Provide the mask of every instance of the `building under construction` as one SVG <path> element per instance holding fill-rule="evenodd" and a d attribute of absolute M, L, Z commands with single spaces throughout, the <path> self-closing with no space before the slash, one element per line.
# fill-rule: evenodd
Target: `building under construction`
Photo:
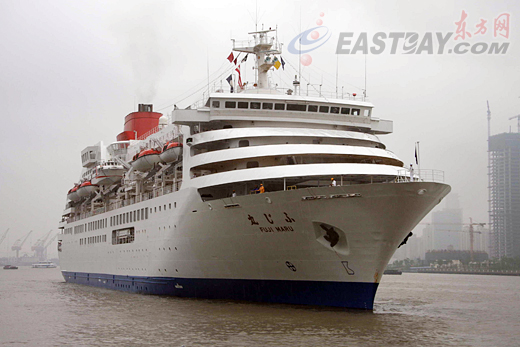
<path fill-rule="evenodd" d="M 490 241 L 491 255 L 496 258 L 509 257 L 516 257 L 520 256 L 520 133 L 504 133 L 489 137 L 489 200 Z"/>

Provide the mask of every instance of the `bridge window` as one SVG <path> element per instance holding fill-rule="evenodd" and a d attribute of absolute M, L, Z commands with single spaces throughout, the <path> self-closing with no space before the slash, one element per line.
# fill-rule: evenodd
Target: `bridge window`
<path fill-rule="evenodd" d="M 356 116 L 360 115 L 360 109 L 354 109 L 353 107 L 352 111 L 352 115 L 356 115 Z"/>
<path fill-rule="evenodd" d="M 308 108 L 308 112 L 317 112 L 318 110 L 318 106 L 316 105 L 309 105 Z"/>
<path fill-rule="evenodd" d="M 236 108 L 236 102 L 234 101 L 226 101 L 225 104 L 225 108 Z"/>
<path fill-rule="evenodd" d="M 300 104 L 287 104 L 287 110 L 290 111 L 306 111 L 306 105 Z"/>
<path fill-rule="evenodd" d="M 215 108 L 220 108 L 220 101 L 213 101 L 212 103 L 212 107 Z"/>
<path fill-rule="evenodd" d="M 319 112 L 324 113 L 328 113 L 329 111 L 329 107 L 327 106 L 320 106 L 319 108 Z"/>
<path fill-rule="evenodd" d="M 249 146 L 249 140 L 240 140 L 239 143 L 239 147 L 245 147 Z"/>
<path fill-rule="evenodd" d="M 330 113 L 339 114 L 339 109 L 341 108 L 337 107 L 331 107 L 330 112 Z"/>
<path fill-rule="evenodd" d="M 262 105 L 262 109 L 267 109 L 272 110 L 273 108 L 273 103 L 263 103 Z"/>
<path fill-rule="evenodd" d="M 248 104 L 250 103 L 246 102 L 238 102 L 238 108 L 243 109 L 248 109 L 249 105 Z"/>
<path fill-rule="evenodd" d="M 350 114 L 350 108 L 343 108 L 345 107 L 341 108 L 341 114 L 346 114 L 346 115 Z"/>
<path fill-rule="evenodd" d="M 250 108 L 253 109 L 260 109 L 260 102 L 251 102 L 250 104 Z"/>
<path fill-rule="evenodd" d="M 285 110 L 285 104 L 279 103 L 275 103 L 275 110 Z"/>

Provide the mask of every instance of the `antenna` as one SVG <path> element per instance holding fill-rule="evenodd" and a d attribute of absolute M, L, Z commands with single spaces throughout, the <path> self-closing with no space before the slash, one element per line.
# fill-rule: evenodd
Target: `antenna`
<path fill-rule="evenodd" d="M 492 221 L 491 215 L 492 213 L 492 207 L 491 194 L 492 190 L 491 185 L 491 162 L 490 139 L 490 127 L 491 113 L 489 105 L 489 101 L 487 101 L 487 110 L 488 132 L 488 185 L 488 220 L 489 230 L 492 234 L 494 230 L 494 227 Z"/>
<path fill-rule="evenodd" d="M 364 98 L 363 96 L 363 100 L 364 102 L 366 97 L 367 81 L 367 54 L 365 54 L 365 84 L 363 94 Z"/>
<path fill-rule="evenodd" d="M 335 87 L 336 91 L 336 100 L 338 97 L 338 77 L 339 61 L 339 56 L 337 53 L 336 69 L 336 89 Z"/>
<path fill-rule="evenodd" d="M 301 4 L 300 6 L 300 20 L 299 25 L 300 23 L 299 32 L 300 30 L 299 45 L 299 71 L 298 76 L 300 81 L 301 79 Z"/>

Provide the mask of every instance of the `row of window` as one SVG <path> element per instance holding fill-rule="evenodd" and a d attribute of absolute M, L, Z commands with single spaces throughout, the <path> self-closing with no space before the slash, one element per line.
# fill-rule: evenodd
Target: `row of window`
<path fill-rule="evenodd" d="M 225 108 L 232 109 L 236 108 L 241 109 L 255 109 L 288 111 L 311 112 L 327 113 L 348 115 L 350 114 L 358 116 L 361 115 L 361 109 L 357 108 L 353 108 L 336 106 L 313 105 L 299 104 L 291 104 L 279 103 L 263 102 L 231 101 L 225 101 Z M 211 105 L 215 108 L 220 108 L 220 101 L 213 101 Z M 364 110 L 365 116 L 368 116 L 370 110 Z"/>
<path fill-rule="evenodd" d="M 119 214 L 115 216 L 110 217 L 110 226 L 116 226 L 121 225 L 126 223 L 130 223 L 142 220 L 148 219 L 148 214 L 153 212 L 157 213 L 159 211 L 160 213 L 163 207 L 165 212 L 167 210 L 167 206 L 165 203 L 164 206 L 160 206 L 148 209 L 149 208 L 143 208 L 128 212 Z M 82 233 L 86 231 L 92 231 L 97 230 L 108 227 L 107 218 L 87 223 L 64 229 L 64 234 L 73 234 Z M 173 204 L 169 203 L 169 209 L 172 209 L 172 205 Z M 176 208 L 176 202 L 174 202 L 174 208 Z"/>
<path fill-rule="evenodd" d="M 80 241 L 80 245 L 84 245 L 97 243 L 106 242 L 107 240 L 107 239 L 106 235 L 100 235 L 96 236 L 93 236 L 85 238 L 81 238 Z"/>
<path fill-rule="evenodd" d="M 142 220 L 148 219 L 148 208 L 142 208 L 136 210 L 124 213 L 119 214 L 115 216 L 110 217 L 110 226 L 116 226 L 121 225 L 126 223 L 130 223 Z"/>
<path fill-rule="evenodd" d="M 94 221 L 87 223 L 87 231 L 91 231 L 101 229 L 106 227 L 107 226 L 107 222 L 106 217 L 105 219 L 101 219 L 96 221 Z"/>

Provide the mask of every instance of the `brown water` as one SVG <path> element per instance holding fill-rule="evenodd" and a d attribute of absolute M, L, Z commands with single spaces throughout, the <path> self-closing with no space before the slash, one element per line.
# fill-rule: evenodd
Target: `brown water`
<path fill-rule="evenodd" d="M 520 277 L 426 274 L 404 274 L 400 276 L 384 276 L 377 295 L 374 312 L 356 311 L 298 306 L 203 300 L 138 295 L 65 283 L 58 269 L 35 269 L 22 267 L 18 270 L 0 270 L 0 346 L 7 346 L 190 346 L 520 346 Z"/>

